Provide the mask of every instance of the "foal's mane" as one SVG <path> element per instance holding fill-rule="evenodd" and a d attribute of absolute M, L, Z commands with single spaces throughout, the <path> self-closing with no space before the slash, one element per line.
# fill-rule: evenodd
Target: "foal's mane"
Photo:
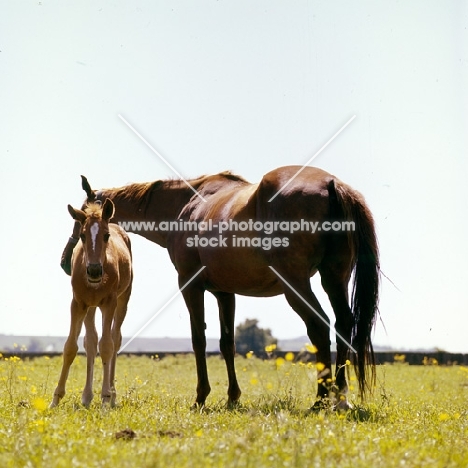
<path fill-rule="evenodd" d="M 95 219 L 101 219 L 102 217 L 102 207 L 100 203 L 96 203 L 93 202 L 89 203 L 85 206 L 84 211 L 88 218 L 89 217 Z"/>

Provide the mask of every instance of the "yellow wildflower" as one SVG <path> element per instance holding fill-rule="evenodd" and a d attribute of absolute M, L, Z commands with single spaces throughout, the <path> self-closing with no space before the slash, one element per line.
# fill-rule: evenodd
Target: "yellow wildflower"
<path fill-rule="evenodd" d="M 305 346 L 306 350 L 311 353 L 313 354 L 317 353 L 318 350 L 316 346 L 312 344 L 308 343 L 306 343 Z"/>
<path fill-rule="evenodd" d="M 37 410 L 41 412 L 45 411 L 47 408 L 47 404 L 45 400 L 43 398 L 39 397 L 37 398 L 35 398 L 32 402 L 33 407 Z"/>
<path fill-rule="evenodd" d="M 285 362 L 284 358 L 280 357 L 279 356 L 276 360 L 276 365 L 277 369 L 281 367 L 284 363 Z"/>

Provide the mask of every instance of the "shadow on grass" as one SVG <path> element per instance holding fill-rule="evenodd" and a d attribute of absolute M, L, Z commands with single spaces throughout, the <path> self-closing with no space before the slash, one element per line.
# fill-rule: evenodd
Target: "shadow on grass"
<path fill-rule="evenodd" d="M 306 418 L 312 419 L 325 417 L 330 418 L 337 417 L 348 422 L 373 423 L 382 422 L 387 419 L 387 412 L 384 404 L 356 404 L 350 409 L 346 411 L 336 411 L 332 403 L 325 400 L 319 405 L 314 405 L 310 408 L 304 408 L 304 401 L 288 393 L 283 395 L 276 395 L 260 396 L 254 400 L 242 400 L 233 404 L 223 398 L 203 406 L 190 405 L 190 401 L 187 397 L 175 398 L 165 400 L 153 395 L 133 396 L 126 395 L 122 397 L 114 408 L 101 408 L 99 398 L 95 398 L 89 408 L 85 408 L 79 401 L 78 397 L 60 406 L 67 408 L 71 407 L 73 411 L 89 412 L 90 410 L 100 412 L 117 411 L 159 411 L 169 409 L 175 413 L 183 413 L 187 411 L 206 415 L 213 414 L 247 414 L 253 417 L 260 415 L 266 416 L 271 415 L 277 415 L 286 413 L 293 417 L 301 419 Z"/>
<path fill-rule="evenodd" d="M 270 398 L 262 397 L 256 401 L 238 402 L 234 404 L 228 404 L 226 400 L 220 400 L 213 404 L 200 407 L 192 407 L 192 411 L 196 411 L 202 414 L 225 413 L 259 415 L 276 415 L 280 413 L 289 413 L 291 416 L 299 418 L 308 418 L 339 417 L 344 420 L 352 422 L 367 422 L 372 423 L 381 422 L 386 419 L 386 411 L 382 408 L 372 405 L 355 405 L 352 409 L 345 411 L 336 411 L 332 405 L 326 403 L 319 408 L 311 408 L 305 409 L 300 407 L 304 403 L 293 397 L 289 396 L 279 397 Z"/>

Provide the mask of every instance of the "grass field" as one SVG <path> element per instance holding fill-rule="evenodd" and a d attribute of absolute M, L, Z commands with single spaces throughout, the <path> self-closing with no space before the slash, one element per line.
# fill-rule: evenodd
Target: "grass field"
<path fill-rule="evenodd" d="M 119 406 L 113 409 L 101 408 L 99 399 L 100 385 L 100 360 L 96 361 L 95 398 L 89 410 L 81 407 L 80 402 L 85 375 L 85 359 L 79 356 L 72 367 L 66 395 L 58 408 L 48 409 L 61 365 L 61 358 L 49 359 L 42 357 L 27 362 L 17 358 L 0 358 L 0 467 L 7 467 L 221 467 L 461 467 L 468 466 L 468 367 L 442 367 L 437 365 L 411 366 L 399 363 L 379 367 L 375 395 L 365 403 L 360 403 L 353 388 L 350 397 L 356 408 L 344 415 L 328 411 L 310 415 L 307 410 L 313 403 L 316 384 L 315 369 L 311 366 L 285 360 L 235 359 L 243 395 L 240 406 L 234 410 L 225 409 L 227 381 L 223 360 L 214 356 L 208 360 L 212 392 L 203 411 L 189 410 L 195 396 L 196 376 L 193 356 L 167 357 L 161 360 L 139 357 L 120 357 L 117 366 L 117 387 Z"/>

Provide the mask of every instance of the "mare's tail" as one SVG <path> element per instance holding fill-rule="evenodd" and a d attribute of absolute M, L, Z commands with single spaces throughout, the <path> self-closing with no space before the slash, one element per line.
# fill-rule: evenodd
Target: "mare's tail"
<path fill-rule="evenodd" d="M 330 183 L 330 194 L 333 195 L 333 191 L 345 221 L 354 222 L 355 230 L 348 230 L 348 243 L 354 254 L 354 277 L 351 304 L 351 310 L 353 315 L 352 344 L 357 353 L 354 357 L 354 365 L 359 385 L 361 396 L 365 395 L 367 391 L 371 391 L 375 383 L 375 358 L 371 338 L 371 334 L 378 311 L 379 287 L 380 274 L 379 253 L 373 217 L 361 194 L 339 180 L 335 180 Z"/>

